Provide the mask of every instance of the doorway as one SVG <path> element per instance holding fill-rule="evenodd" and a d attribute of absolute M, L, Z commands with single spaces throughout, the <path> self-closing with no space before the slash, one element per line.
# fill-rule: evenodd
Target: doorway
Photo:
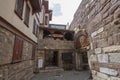
<path fill-rule="evenodd" d="M 86 52 L 82 52 L 81 56 L 82 60 L 82 66 L 83 70 L 85 70 L 89 69 L 88 60 L 87 52 L 85 51 Z"/>
<path fill-rule="evenodd" d="M 62 53 L 62 57 L 63 67 L 64 70 L 72 70 L 73 68 L 73 56 L 72 52 L 67 52 L 69 53 Z"/>
<path fill-rule="evenodd" d="M 58 66 L 58 51 L 47 51 L 46 54 L 45 62 L 45 66 L 48 67 Z"/>

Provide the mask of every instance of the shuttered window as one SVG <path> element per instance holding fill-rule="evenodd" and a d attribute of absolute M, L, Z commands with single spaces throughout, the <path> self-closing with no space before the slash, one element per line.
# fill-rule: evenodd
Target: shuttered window
<path fill-rule="evenodd" d="M 32 59 L 36 59 L 35 58 L 36 47 L 34 45 L 32 48 Z"/>
<path fill-rule="evenodd" d="M 25 13 L 24 23 L 29 27 L 29 19 L 30 13 L 30 9 L 28 5 L 29 4 L 26 4 L 26 8 Z"/>
<path fill-rule="evenodd" d="M 33 33 L 37 38 L 38 36 L 39 30 L 39 26 L 37 24 L 35 20 L 34 19 L 33 29 Z"/>
<path fill-rule="evenodd" d="M 45 25 L 49 24 L 48 23 L 48 18 L 49 17 L 45 16 Z"/>
<path fill-rule="evenodd" d="M 24 0 L 16 0 L 15 9 L 16 14 L 22 19 L 23 8 L 24 4 Z"/>
<path fill-rule="evenodd" d="M 20 37 L 16 36 L 15 39 L 14 45 L 13 56 L 13 62 L 17 62 L 22 60 L 22 55 L 23 45 L 23 41 Z"/>

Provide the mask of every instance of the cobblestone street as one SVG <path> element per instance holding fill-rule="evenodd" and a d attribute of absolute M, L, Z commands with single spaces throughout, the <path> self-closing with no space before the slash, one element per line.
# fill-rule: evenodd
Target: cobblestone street
<path fill-rule="evenodd" d="M 62 71 L 60 72 L 50 72 L 44 73 L 40 73 L 34 76 L 32 80 L 91 80 L 89 78 L 90 74 L 89 71 L 79 71 L 81 72 L 77 71 Z"/>

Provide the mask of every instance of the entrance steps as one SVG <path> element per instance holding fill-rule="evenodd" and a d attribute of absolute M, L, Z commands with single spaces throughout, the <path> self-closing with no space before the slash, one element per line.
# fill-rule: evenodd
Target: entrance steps
<path fill-rule="evenodd" d="M 40 70 L 40 72 L 55 72 L 60 71 L 64 71 L 64 69 L 57 67 L 47 67 L 44 69 Z"/>

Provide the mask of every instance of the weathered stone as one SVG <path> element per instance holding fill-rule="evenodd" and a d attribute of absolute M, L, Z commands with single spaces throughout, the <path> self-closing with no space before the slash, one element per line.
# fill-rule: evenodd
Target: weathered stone
<path fill-rule="evenodd" d="M 96 75 L 97 73 L 97 71 L 93 70 L 91 71 L 93 75 Z"/>
<path fill-rule="evenodd" d="M 102 27 L 100 28 L 99 28 L 97 32 L 98 34 L 102 32 L 103 32 L 104 28 Z"/>
<path fill-rule="evenodd" d="M 103 4 L 108 0 L 100 0 L 100 3 Z"/>
<path fill-rule="evenodd" d="M 97 35 L 97 31 L 96 31 L 92 33 L 91 36 L 92 37 L 93 37 Z"/>
<path fill-rule="evenodd" d="M 81 28 L 83 28 L 87 30 L 88 35 L 90 38 L 91 39 L 90 42 L 92 46 L 92 50 L 95 51 L 91 53 L 94 54 L 89 57 L 90 67 L 91 65 L 91 70 L 99 71 L 99 67 L 101 72 L 101 73 L 109 75 L 108 79 L 107 78 L 105 79 L 98 77 L 96 73 L 93 71 L 92 71 L 93 77 L 97 80 L 110 80 L 110 75 L 112 75 L 117 77 L 118 78 L 120 76 L 118 72 L 118 67 L 120 67 L 116 64 L 119 64 L 120 62 L 119 57 L 120 55 L 116 53 L 120 53 L 120 0 L 93 0 L 93 1 L 92 5 L 89 0 L 83 0 L 82 3 L 83 5 L 80 5 L 80 6 L 76 12 L 76 16 L 74 18 L 75 20 L 71 21 L 77 25 L 81 25 Z M 88 9 L 84 9 L 86 8 L 82 6 L 88 4 L 90 5 L 86 7 Z M 78 22 L 76 24 L 76 21 L 79 21 L 80 18 L 82 21 L 83 22 Z M 86 19 L 85 16 L 88 17 L 86 16 L 90 17 Z M 86 14 L 83 17 L 83 15 L 85 12 Z M 74 25 L 70 26 L 73 27 L 74 27 Z M 78 14 L 79 16 L 79 17 L 77 16 Z M 86 26 L 83 25 L 87 24 L 86 25 Z M 81 12 L 82 10 L 82 14 Z M 96 57 L 97 55 L 97 59 Z M 115 63 L 116 65 L 114 65 Z M 87 13 L 86 11 L 87 10 Z M 103 49 L 100 49 L 101 48 Z"/>
<path fill-rule="evenodd" d="M 112 5 L 113 5 L 119 0 L 111 0 Z"/>
<path fill-rule="evenodd" d="M 100 72 L 105 73 L 110 75 L 117 76 L 118 72 L 117 70 L 113 69 L 106 68 L 102 67 L 100 67 Z"/>
<path fill-rule="evenodd" d="M 110 7 L 110 3 L 106 3 L 108 4 L 106 5 L 105 6 L 102 10 L 102 12 L 101 10 L 102 14 L 106 12 Z M 105 1 L 107 0 L 103 0 Z"/>
<path fill-rule="evenodd" d="M 113 15 L 111 15 L 107 17 L 104 21 L 105 24 L 107 24 L 113 21 Z"/>
<path fill-rule="evenodd" d="M 96 48 L 95 51 L 96 54 L 102 53 L 102 48 Z"/>
<path fill-rule="evenodd" d="M 114 19 L 120 18 L 120 8 L 119 8 L 115 11 L 114 15 Z"/>
<path fill-rule="evenodd" d="M 111 37 L 108 37 L 108 44 L 109 46 L 114 44 L 113 40 L 113 36 L 109 36 Z"/>
<path fill-rule="evenodd" d="M 108 79 L 110 77 L 108 75 L 98 72 L 97 73 L 97 77 L 103 78 L 104 79 Z"/>
<path fill-rule="evenodd" d="M 112 14 L 114 13 L 116 9 L 120 6 L 120 1 L 119 1 L 113 5 L 109 10 L 109 13 Z"/>
<path fill-rule="evenodd" d="M 106 47 L 108 44 L 106 39 L 101 39 L 99 40 L 97 45 L 99 46 L 97 47 Z"/>
<path fill-rule="evenodd" d="M 0 26 L 0 45 L 1 43 L 0 50 L 0 65 L 7 64 L 7 63 L 11 63 L 12 62 L 12 58 L 13 52 L 14 42 L 15 36 L 10 32 Z"/>
<path fill-rule="evenodd" d="M 107 80 L 96 76 L 93 76 L 93 80 Z"/>
<path fill-rule="evenodd" d="M 120 46 L 118 45 L 113 45 L 115 46 L 111 46 L 103 48 L 103 52 L 112 52 L 119 51 L 120 50 Z"/>
<path fill-rule="evenodd" d="M 120 63 L 120 53 L 109 53 L 110 62 Z"/>
<path fill-rule="evenodd" d="M 120 78 L 116 77 L 110 77 L 110 80 L 120 80 Z"/>
<path fill-rule="evenodd" d="M 119 36 L 119 34 L 115 34 L 114 33 L 113 38 L 114 45 L 119 45 L 119 39 L 120 41 Z"/>
<path fill-rule="evenodd" d="M 103 19 L 107 18 L 109 15 L 108 11 L 103 14 Z"/>
<path fill-rule="evenodd" d="M 95 55 L 91 55 L 89 60 L 93 62 L 96 62 L 97 60 L 97 56 Z"/>
<path fill-rule="evenodd" d="M 23 48 L 23 60 L 27 60 L 31 59 L 32 53 L 32 47 L 33 49 L 32 44 L 28 43 L 30 42 L 24 41 Z"/>
<path fill-rule="evenodd" d="M 105 31 L 101 33 L 101 37 L 104 39 L 108 38 L 108 33 L 109 32 Z"/>
<path fill-rule="evenodd" d="M 74 41 L 63 41 L 59 40 L 47 39 L 42 39 L 44 40 L 39 40 L 40 44 L 39 42 L 39 47 L 37 48 L 42 49 L 44 49 L 45 46 L 45 44 L 48 49 L 74 49 Z M 41 44 L 41 42 L 42 42 L 42 43 Z"/>
<path fill-rule="evenodd" d="M 103 32 L 104 28 L 102 27 L 100 28 L 96 31 L 91 34 L 91 37 L 94 37 L 98 34 L 102 32 Z"/>
<path fill-rule="evenodd" d="M 106 30 L 109 30 L 111 28 L 111 24 L 108 24 L 104 26 L 105 31 Z"/>
<path fill-rule="evenodd" d="M 97 55 L 98 59 L 98 62 L 101 63 L 108 63 L 108 54 L 99 54 Z"/>
<path fill-rule="evenodd" d="M 117 19 L 116 19 L 113 21 L 115 25 L 119 25 L 120 23 L 120 18 L 119 18 Z"/>

